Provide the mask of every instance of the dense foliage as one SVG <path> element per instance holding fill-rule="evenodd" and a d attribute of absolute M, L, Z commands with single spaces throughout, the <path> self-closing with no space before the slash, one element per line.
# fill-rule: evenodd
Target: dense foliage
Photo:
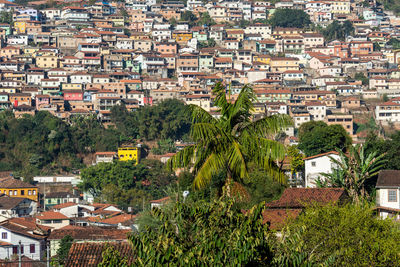
<path fill-rule="evenodd" d="M 344 128 L 340 125 L 328 125 L 321 121 L 313 121 L 302 124 L 299 129 L 299 149 L 304 152 L 306 156 L 311 156 L 316 155 L 322 153 L 333 151 L 337 149 L 344 151 L 351 143 L 351 137 L 347 133 Z"/>
<path fill-rule="evenodd" d="M 61 239 L 59 247 L 57 251 L 57 255 L 54 262 L 53 261 L 53 266 L 63 266 L 68 256 L 68 254 L 74 240 L 70 235 L 66 235 Z"/>
<path fill-rule="evenodd" d="M 369 83 L 369 79 L 361 72 L 359 72 L 355 74 L 355 80 L 359 80 L 361 81 L 363 85 L 368 85 Z"/>
<path fill-rule="evenodd" d="M 79 166 L 79 160 L 74 156 L 81 151 L 73 132 L 69 125 L 47 112 L 39 112 L 34 116 L 25 116 L 19 119 L 15 118 L 12 112 L 6 111 L 0 112 L 0 170 L 12 170 L 20 172 L 14 174 L 16 177 L 20 175 L 28 178 L 43 171 L 48 172 L 68 170 L 75 166 Z"/>
<path fill-rule="evenodd" d="M 38 111 L 35 116 L 25 115 L 21 118 L 16 119 L 11 111 L 4 111 L 0 113 L 0 171 L 13 170 L 16 176 L 21 176 L 28 179 L 39 174 L 50 174 L 68 172 L 83 167 L 83 159 L 86 155 L 98 151 L 116 151 L 119 145 L 125 142 L 135 143 L 138 137 L 144 140 L 165 139 L 170 138 L 174 141 L 184 138 L 189 133 L 191 123 L 190 116 L 183 102 L 176 100 L 167 100 L 158 105 L 142 107 L 133 112 L 128 112 L 124 106 L 113 107 L 111 115 L 112 120 L 115 125 L 107 128 L 99 121 L 95 115 L 74 117 L 67 123 L 45 111 Z"/>
<path fill-rule="evenodd" d="M 384 158 L 385 154 L 378 155 L 378 151 L 366 153 L 364 146 L 358 145 L 354 146 L 350 146 L 346 155 L 343 151 L 339 151 L 339 159 L 330 157 L 331 161 L 337 168 L 331 173 L 323 173 L 329 184 L 333 186 L 339 185 L 345 189 L 354 202 L 358 203 L 362 200 L 365 200 L 369 195 L 367 191 L 366 185 L 369 179 L 378 175 L 379 171 L 383 168 L 385 162 Z"/>
<path fill-rule="evenodd" d="M 296 9 L 277 9 L 272 16 L 270 20 L 270 24 L 274 27 L 288 27 L 303 28 L 309 26 L 311 23 L 309 15 L 302 10 Z"/>
<path fill-rule="evenodd" d="M 170 138 L 174 140 L 178 140 L 184 138 L 188 133 L 190 129 L 191 121 L 190 113 L 183 102 L 175 99 L 168 99 L 157 105 L 151 106 L 144 106 L 134 112 L 128 112 L 124 106 L 115 106 L 112 110 L 112 120 L 115 124 L 117 129 L 121 132 L 121 139 L 128 140 L 139 138 L 146 140 L 157 140 Z"/>
<path fill-rule="evenodd" d="M 269 236 L 266 226 L 262 224 L 262 212 L 265 206 L 261 203 L 250 210 L 245 214 L 234 207 L 233 201 L 226 201 L 216 200 L 211 202 L 201 201 L 189 203 L 176 202 L 171 212 L 167 212 L 163 209 L 157 208 L 152 209 L 152 215 L 159 220 L 159 228 L 155 229 L 148 227 L 144 230 L 130 235 L 130 241 L 137 256 L 135 260 L 135 266 L 254 266 L 266 266 L 272 259 L 268 242 Z M 102 266 L 107 266 L 105 261 Z M 113 256 L 114 260 L 119 258 Z"/>
<path fill-rule="evenodd" d="M 226 89 L 223 84 L 219 83 L 212 89 L 215 96 L 214 104 L 221 114 L 221 118 L 215 118 L 199 106 L 191 105 L 193 123 L 190 136 L 194 144 L 186 147 L 170 159 L 169 165 L 172 169 L 192 167 L 195 174 L 194 187 L 203 188 L 209 184 L 215 174 L 224 171 L 226 175 L 227 186 L 233 180 L 242 180 L 248 177 L 248 164 L 253 163 L 268 172 L 272 178 L 284 184 L 286 178 L 283 173 L 276 165 L 276 161 L 283 158 L 285 154 L 285 146 L 272 138 L 283 128 L 291 125 L 291 119 L 285 115 L 276 115 L 263 118 L 252 122 L 253 103 L 257 100 L 253 89 L 247 85 L 243 87 L 235 102 L 228 102 Z"/>
<path fill-rule="evenodd" d="M 327 27 L 321 31 L 324 36 L 326 41 L 339 40 L 345 40 L 346 37 L 354 33 L 354 29 L 353 25 L 350 21 L 346 20 L 345 22 L 341 23 L 335 20 L 330 24 Z"/>
<path fill-rule="evenodd" d="M 398 241 L 400 237 L 400 231 L 396 223 L 388 219 L 383 220 L 375 216 L 372 209 L 368 206 L 348 204 L 344 206 L 331 205 L 326 207 L 309 207 L 300 216 L 297 220 L 290 224 L 284 229 L 281 242 L 277 243 L 275 250 L 276 255 L 275 260 L 277 266 L 320 266 L 321 263 L 324 266 L 400 266 L 400 244 Z"/>
<path fill-rule="evenodd" d="M 142 210 L 144 201 L 154 199 L 158 199 L 166 195 L 161 189 L 172 183 L 176 179 L 173 175 L 165 171 L 163 164 L 158 161 L 152 160 L 148 160 L 135 166 L 132 161 L 116 161 L 112 163 L 102 163 L 86 168 L 81 171 L 81 175 L 82 183 L 78 186 L 84 191 L 90 192 L 97 200 L 106 202 L 116 204 L 123 208 L 132 207 L 134 211 Z"/>
<path fill-rule="evenodd" d="M 372 133 L 369 134 L 366 140 L 364 145 L 366 152 L 370 153 L 376 151 L 378 155 L 386 155 L 382 158 L 386 161 L 382 169 L 400 170 L 400 131 L 396 131 L 395 133 L 391 135 L 386 140 Z"/>
<path fill-rule="evenodd" d="M 397 14 L 400 14 L 400 5 L 399 1 L 395 0 L 379 0 L 378 2 L 382 3 L 383 4 L 385 9 L 387 10 L 391 10 Z"/>

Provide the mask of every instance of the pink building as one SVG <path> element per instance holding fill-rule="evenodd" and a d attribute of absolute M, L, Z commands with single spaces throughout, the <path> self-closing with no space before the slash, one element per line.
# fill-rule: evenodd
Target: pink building
<path fill-rule="evenodd" d="M 50 96 L 48 95 L 36 95 L 35 99 L 36 105 L 36 109 L 39 110 L 40 108 L 40 106 L 45 105 L 49 105 L 50 103 Z"/>
<path fill-rule="evenodd" d="M 69 101 L 82 101 L 83 99 L 83 93 L 82 91 L 74 90 L 71 90 L 67 91 L 63 91 L 64 95 L 64 100 Z"/>

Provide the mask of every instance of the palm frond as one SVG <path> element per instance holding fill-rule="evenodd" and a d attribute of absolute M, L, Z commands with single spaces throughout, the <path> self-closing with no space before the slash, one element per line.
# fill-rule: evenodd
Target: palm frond
<path fill-rule="evenodd" d="M 226 97 L 226 89 L 224 85 L 220 82 L 214 86 L 214 87 L 212 91 L 213 95 L 215 95 L 214 104 L 214 106 L 221 108 L 220 109 L 221 114 L 226 114 L 230 113 L 227 111 L 230 109 L 231 105 L 227 100 Z"/>
<path fill-rule="evenodd" d="M 255 121 L 251 123 L 245 127 L 244 131 L 248 131 L 253 135 L 266 137 L 270 137 L 275 135 L 288 127 L 293 125 L 293 122 L 289 115 L 278 114 L 276 115 L 268 116 L 261 119 Z"/>
<path fill-rule="evenodd" d="M 191 146 L 187 146 L 182 150 L 178 152 L 167 161 L 167 168 L 172 171 L 176 169 L 181 168 L 188 167 L 193 161 L 195 154 L 196 146 L 194 145 L 189 145 Z"/>
<path fill-rule="evenodd" d="M 217 138 L 221 138 L 228 139 L 228 135 L 221 129 L 216 124 L 206 123 L 196 123 L 192 125 L 192 126 L 190 135 L 194 142 L 209 142 Z"/>
<path fill-rule="evenodd" d="M 190 111 L 192 118 L 193 123 L 208 123 L 215 124 L 217 123 L 217 119 L 216 119 L 208 112 L 202 108 L 196 105 L 192 104 L 191 104 L 189 105 L 188 106 L 188 110 Z"/>
<path fill-rule="evenodd" d="M 286 184 L 287 182 L 287 177 L 280 167 L 279 169 L 279 167 L 275 162 L 268 159 L 265 159 L 265 163 L 264 161 L 263 167 L 266 172 L 272 179 L 273 180 L 282 184 Z"/>
<path fill-rule="evenodd" d="M 220 155 L 212 153 L 206 160 L 198 171 L 194 179 L 193 186 L 198 189 L 202 189 L 203 188 L 209 184 L 211 180 L 213 175 L 217 174 L 220 171 L 224 169 L 225 162 L 224 158 Z"/>
<path fill-rule="evenodd" d="M 248 177 L 248 173 L 246 160 L 242 150 L 242 148 L 240 144 L 236 142 L 232 142 L 232 144 L 229 150 L 228 151 L 228 167 L 232 172 L 235 176 L 235 177 L 239 179 L 243 179 Z"/>

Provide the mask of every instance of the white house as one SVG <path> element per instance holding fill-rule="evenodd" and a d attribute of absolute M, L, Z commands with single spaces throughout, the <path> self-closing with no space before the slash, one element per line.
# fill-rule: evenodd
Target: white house
<path fill-rule="evenodd" d="M 0 221 L 3 221 L 10 218 L 29 216 L 36 214 L 37 210 L 37 202 L 26 198 L 12 197 L 3 194 L 3 195 L 0 196 Z"/>
<path fill-rule="evenodd" d="M 68 203 L 64 203 L 57 205 L 53 206 L 53 210 L 54 212 L 58 212 L 64 215 L 69 218 L 83 217 L 87 217 L 92 216 L 91 213 L 96 208 L 90 205 L 79 204 L 71 202 L 66 202 Z"/>
<path fill-rule="evenodd" d="M 377 122 L 378 121 L 395 122 L 399 122 L 400 120 L 400 103 L 398 103 L 392 100 L 393 101 L 386 102 L 376 106 L 375 113 Z"/>
<path fill-rule="evenodd" d="M 72 74 L 70 77 L 70 82 L 72 83 L 76 83 L 83 84 L 92 83 L 92 76 L 90 74 L 83 72 L 79 72 Z"/>
<path fill-rule="evenodd" d="M 322 181 L 325 178 L 320 173 L 331 173 L 335 166 L 330 157 L 335 158 L 333 159 L 339 160 L 339 156 L 337 152 L 333 151 L 325 153 L 305 158 L 305 187 L 316 187 L 316 181 L 319 177 Z"/>
<path fill-rule="evenodd" d="M 400 170 L 382 170 L 379 174 L 376 186 L 376 203 L 377 209 L 379 213 L 382 218 L 392 217 L 396 217 L 396 219 L 400 219 L 400 201 L 399 197 L 400 189 Z"/>
<path fill-rule="evenodd" d="M 47 230 L 29 221 L 24 220 L 19 218 L 15 218 L 5 221 L 0 224 L 0 259 L 10 259 L 13 255 L 17 255 L 18 253 L 19 242 L 21 242 L 21 254 L 34 260 L 43 260 L 45 253 L 45 239 L 47 235 Z"/>
<path fill-rule="evenodd" d="M 170 200 L 170 197 L 166 197 L 156 200 L 154 200 L 150 201 L 151 207 L 152 210 L 155 207 L 160 207 L 164 205 L 164 204 Z"/>
<path fill-rule="evenodd" d="M 70 224 L 70 219 L 66 216 L 61 213 L 52 211 L 46 211 L 41 213 L 36 216 L 36 223 L 44 226 L 51 227 L 55 229 L 58 229 L 66 226 Z"/>

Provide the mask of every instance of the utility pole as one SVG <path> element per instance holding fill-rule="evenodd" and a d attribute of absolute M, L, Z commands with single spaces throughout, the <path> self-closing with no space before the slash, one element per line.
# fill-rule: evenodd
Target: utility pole
<path fill-rule="evenodd" d="M 47 263 L 47 267 L 50 267 L 50 244 L 48 241 L 46 247 L 47 255 L 46 259 Z"/>
<path fill-rule="evenodd" d="M 43 200 L 44 208 L 43 208 L 45 212 L 46 210 L 46 183 L 45 181 L 44 185 Z"/>
<path fill-rule="evenodd" d="M 19 259 L 18 262 L 18 266 L 21 267 L 22 265 L 22 261 L 21 263 L 22 258 L 21 260 L 22 257 L 21 252 L 21 241 L 19 241 L 18 254 Z"/>

